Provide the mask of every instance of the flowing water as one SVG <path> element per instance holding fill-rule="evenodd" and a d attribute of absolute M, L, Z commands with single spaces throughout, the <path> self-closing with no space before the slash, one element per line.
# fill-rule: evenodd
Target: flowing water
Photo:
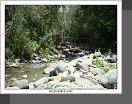
<path fill-rule="evenodd" d="M 51 65 L 51 63 L 37 63 L 33 64 L 29 63 L 24 63 L 24 64 L 16 68 L 12 67 L 11 68 L 7 68 L 5 72 L 5 78 L 6 84 L 8 87 L 8 83 L 11 78 L 15 78 L 19 80 L 21 79 L 25 79 L 22 77 L 24 75 L 28 77 L 26 79 L 30 82 L 34 82 L 39 79 L 47 75 L 43 74 L 43 70 L 47 67 Z"/>
<path fill-rule="evenodd" d="M 8 86 L 11 78 L 15 78 L 19 80 L 21 79 L 25 79 L 23 77 L 24 75 L 28 77 L 26 79 L 30 82 L 34 82 L 45 76 L 49 76 L 45 74 L 43 74 L 44 69 L 50 66 L 51 65 L 55 64 L 58 62 L 56 61 L 50 61 L 52 62 L 42 63 L 33 63 L 35 64 L 31 63 L 25 63 L 22 65 L 16 68 L 12 67 L 10 68 L 6 68 L 5 73 L 5 78 L 6 86 Z"/>

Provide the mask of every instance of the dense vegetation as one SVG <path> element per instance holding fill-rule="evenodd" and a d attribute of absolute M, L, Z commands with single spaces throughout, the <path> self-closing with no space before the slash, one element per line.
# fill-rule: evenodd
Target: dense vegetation
<path fill-rule="evenodd" d="M 5 14 L 6 12 L 5 19 L 5 41 L 6 59 L 13 58 L 29 59 L 32 53 L 36 53 L 44 56 L 48 54 L 52 54 L 51 55 L 55 53 L 55 46 L 66 41 L 70 41 L 72 43 L 76 43 L 80 45 L 84 43 L 91 47 L 97 48 L 101 48 L 101 50 L 105 50 L 110 49 L 114 52 L 116 52 L 117 44 L 116 46 L 117 36 L 117 7 L 115 6 L 106 6 L 108 5 L 102 6 L 69 6 L 53 6 L 55 5 L 50 6 L 44 5 L 46 6 L 38 5 L 29 6 L 27 5 L 9 5 L 5 6 Z"/>

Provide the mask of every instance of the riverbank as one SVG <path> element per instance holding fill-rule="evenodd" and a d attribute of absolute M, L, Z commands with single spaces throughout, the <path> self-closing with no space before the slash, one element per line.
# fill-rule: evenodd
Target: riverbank
<path fill-rule="evenodd" d="M 117 84 L 117 63 L 116 65 L 117 60 L 116 55 L 112 55 L 106 54 L 108 55 L 102 55 L 101 52 L 97 52 L 93 53 L 90 53 L 92 54 L 76 57 L 76 58 L 69 61 L 64 59 L 63 60 L 59 60 L 42 63 L 36 63 L 24 64 L 18 68 L 10 69 L 11 68 L 6 69 L 8 70 L 7 72 L 11 70 L 17 70 L 17 72 L 21 73 L 16 77 L 15 78 L 15 74 L 17 75 L 19 73 L 15 73 L 10 78 L 9 75 L 14 72 L 12 72 L 5 75 L 9 77 L 6 80 L 6 89 L 14 89 L 14 87 L 18 89 L 44 89 L 66 88 L 75 89 L 84 89 L 82 88 L 91 89 L 115 89 Z"/>

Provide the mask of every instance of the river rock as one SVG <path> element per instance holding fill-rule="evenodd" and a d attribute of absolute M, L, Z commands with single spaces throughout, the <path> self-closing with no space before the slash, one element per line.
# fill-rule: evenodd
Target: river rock
<path fill-rule="evenodd" d="M 87 79 L 95 83 L 99 83 L 99 79 L 95 78 L 97 77 L 95 76 L 90 72 L 86 73 L 88 74 L 84 74 L 80 77 L 83 78 Z"/>
<path fill-rule="evenodd" d="M 19 63 L 21 59 L 15 59 L 15 63 Z"/>
<path fill-rule="evenodd" d="M 69 89 L 74 89 L 78 87 L 78 85 L 71 83 L 70 83 L 66 81 L 62 82 L 61 82 L 53 86 L 53 88 L 62 87 L 71 88 Z"/>
<path fill-rule="evenodd" d="M 22 88 L 27 88 L 25 89 L 29 88 L 29 82 L 25 79 L 21 79 L 23 80 L 19 80 L 22 85 Z"/>
<path fill-rule="evenodd" d="M 76 66 L 77 61 L 78 63 L 78 59 L 79 58 L 75 59 L 69 62 L 69 66 Z"/>
<path fill-rule="evenodd" d="M 104 57 L 104 60 L 108 62 L 108 63 L 112 63 L 113 61 L 112 57 L 110 55 L 106 55 L 108 56 Z"/>
<path fill-rule="evenodd" d="M 105 74 L 100 77 L 100 83 L 104 86 L 108 88 L 109 88 L 113 87 L 110 85 L 117 84 L 117 69 L 112 69 L 114 70 L 110 70 Z"/>
<path fill-rule="evenodd" d="M 59 75 L 49 77 L 49 79 L 55 81 L 60 82 L 62 78 L 66 77 L 68 75 L 68 71 L 66 71 L 62 73 L 57 74 Z"/>
<path fill-rule="evenodd" d="M 44 90 L 44 85 L 40 85 L 42 86 L 37 86 L 37 87 L 33 89 L 35 90 Z"/>
<path fill-rule="evenodd" d="M 21 77 L 26 79 L 27 77 L 27 75 L 24 75 Z"/>
<path fill-rule="evenodd" d="M 111 55 L 106 55 L 108 56 L 104 57 L 104 61 L 105 60 L 109 63 L 116 63 L 117 61 L 117 55 L 115 54 Z"/>
<path fill-rule="evenodd" d="M 103 69 L 97 68 L 89 68 L 90 72 L 94 75 L 101 75 L 105 74 L 105 71 Z"/>
<path fill-rule="evenodd" d="M 26 79 L 18 80 L 14 78 L 11 79 L 12 83 L 11 86 L 14 87 L 18 87 L 22 89 L 26 89 L 29 88 L 28 82 L 29 83 Z"/>
<path fill-rule="evenodd" d="M 45 58 L 42 58 L 41 61 L 43 62 L 47 62 L 49 61 Z"/>
<path fill-rule="evenodd" d="M 65 58 L 67 56 L 63 55 L 60 55 L 61 58 Z"/>
<path fill-rule="evenodd" d="M 29 85 L 29 89 L 34 89 L 35 87 L 33 82 L 30 82 Z"/>
<path fill-rule="evenodd" d="M 94 54 L 92 52 L 89 56 L 88 54 L 89 59 L 93 60 L 94 58 Z"/>
<path fill-rule="evenodd" d="M 31 60 L 30 63 L 41 63 L 41 60 Z"/>
<path fill-rule="evenodd" d="M 80 48 L 76 47 L 75 48 L 71 48 L 70 47 L 69 52 L 78 53 L 81 51 Z"/>
<path fill-rule="evenodd" d="M 58 64 L 57 62 L 57 66 L 54 68 L 55 69 L 50 72 L 50 78 L 52 76 L 56 76 L 60 73 L 61 73 L 65 72 L 67 67 L 68 67 L 67 63 L 61 62 L 61 60 Z"/>
<path fill-rule="evenodd" d="M 20 88 L 18 87 L 7 87 L 6 90 L 20 90 Z"/>
<path fill-rule="evenodd" d="M 92 62 L 90 59 L 82 59 L 82 62 L 79 62 L 79 60 L 76 64 L 76 66 L 78 70 L 82 69 L 86 71 L 88 71 L 89 67 L 87 66 L 93 63 Z"/>
<path fill-rule="evenodd" d="M 49 75 L 51 71 L 53 71 L 56 66 L 55 65 L 51 65 L 51 66 L 44 69 L 43 74 L 48 74 Z"/>
<path fill-rule="evenodd" d="M 91 72 L 86 73 L 88 74 L 84 74 L 80 77 L 87 79 L 89 79 L 89 80 L 95 77 L 94 76 Z"/>
<path fill-rule="evenodd" d="M 46 83 L 47 84 L 55 85 L 56 84 L 60 82 L 56 81 L 48 81 L 50 82 Z"/>
<path fill-rule="evenodd" d="M 35 82 L 34 81 L 34 85 L 35 87 L 40 86 L 48 82 L 49 80 L 49 78 L 48 77 L 44 77 L 40 79 Z"/>
<path fill-rule="evenodd" d="M 84 88 L 88 88 L 95 85 L 94 83 L 87 79 L 81 78 L 75 78 L 75 81 L 76 83 Z"/>
<path fill-rule="evenodd" d="M 58 74 L 56 70 L 52 70 L 49 75 L 50 77 L 54 76 L 58 76 L 56 75 Z"/>
<path fill-rule="evenodd" d="M 68 64 L 61 61 L 59 62 L 58 62 L 56 67 L 55 68 L 56 71 L 58 71 L 58 73 L 62 73 L 62 72 L 66 71 L 66 69 L 68 65 Z"/>
<path fill-rule="evenodd" d="M 53 81 L 60 82 L 62 78 L 62 74 L 58 74 L 58 75 L 53 77 Z"/>
<path fill-rule="evenodd" d="M 94 76 L 94 79 L 98 82 L 100 82 L 101 75 L 98 75 Z"/>
<path fill-rule="evenodd" d="M 8 67 L 14 67 L 15 68 L 19 67 L 20 64 L 18 63 L 10 63 L 12 64 Z"/>
<path fill-rule="evenodd" d="M 80 71 L 75 71 L 75 73 L 73 74 L 75 77 L 79 77 L 83 75 L 84 74 Z"/>
<path fill-rule="evenodd" d="M 86 55 L 86 56 L 81 57 L 73 60 L 68 63 L 68 66 L 76 66 L 76 63 L 79 62 L 80 62 L 80 63 L 85 61 L 85 63 L 86 61 L 88 65 L 92 65 L 91 58 L 90 60 L 89 56 Z"/>
<path fill-rule="evenodd" d="M 11 64 L 8 60 L 5 60 L 5 66 L 6 68 L 10 67 L 10 63 Z"/>
<path fill-rule="evenodd" d="M 61 81 L 65 81 L 69 80 L 71 82 L 75 81 L 75 76 L 73 75 L 67 75 L 66 77 L 62 77 Z"/>
<path fill-rule="evenodd" d="M 82 57 L 86 54 L 83 52 L 78 52 L 80 53 L 76 53 L 75 55 L 77 58 Z"/>
<path fill-rule="evenodd" d="M 118 55 L 114 54 L 112 56 L 114 62 L 118 61 L 117 60 L 117 56 Z"/>
<path fill-rule="evenodd" d="M 98 85 L 95 85 L 88 89 L 95 90 L 105 90 L 107 88 L 105 88 L 100 84 L 96 84 Z"/>
<path fill-rule="evenodd" d="M 84 69 L 82 70 L 88 71 L 88 65 L 89 65 L 87 61 L 82 61 L 84 62 L 77 62 L 76 64 L 77 70 Z"/>
<path fill-rule="evenodd" d="M 67 68 L 66 66 L 66 72 L 67 70 L 69 74 L 73 74 L 75 72 L 76 68 L 72 66 L 68 66 Z"/>
<path fill-rule="evenodd" d="M 96 52 L 94 54 L 95 57 L 101 57 L 102 55 L 100 51 Z"/>

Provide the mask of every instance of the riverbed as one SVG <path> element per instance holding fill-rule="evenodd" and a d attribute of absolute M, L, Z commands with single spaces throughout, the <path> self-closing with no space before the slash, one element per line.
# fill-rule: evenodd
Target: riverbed
<path fill-rule="evenodd" d="M 10 85 L 10 80 L 11 78 L 15 78 L 19 80 L 24 79 L 26 79 L 30 82 L 34 82 L 42 78 L 43 77 L 48 76 L 50 75 L 43 74 L 44 69 L 52 65 L 57 63 L 58 61 L 56 60 L 54 61 L 53 61 L 42 63 L 23 63 L 25 64 L 18 66 L 20 67 L 15 68 L 15 67 L 6 68 L 5 73 L 5 79 L 6 85 L 5 85 L 6 87 Z M 66 62 L 69 62 L 69 60 L 66 60 Z"/>

